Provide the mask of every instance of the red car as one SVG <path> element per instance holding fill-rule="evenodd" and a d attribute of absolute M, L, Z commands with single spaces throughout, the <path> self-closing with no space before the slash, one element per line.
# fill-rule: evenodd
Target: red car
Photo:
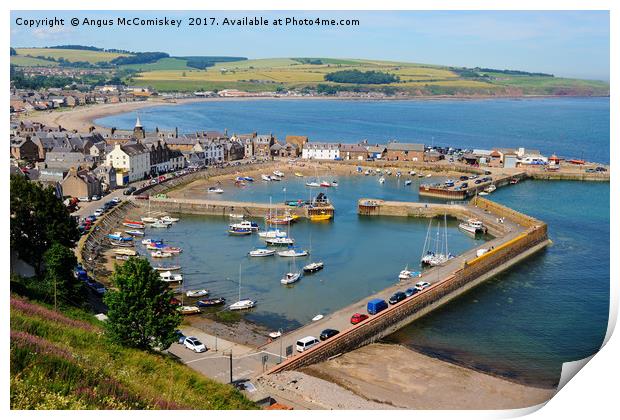
<path fill-rule="evenodd" d="M 369 318 L 369 316 L 365 314 L 356 313 L 351 317 L 351 321 L 350 319 L 351 324 L 357 324 Z"/>

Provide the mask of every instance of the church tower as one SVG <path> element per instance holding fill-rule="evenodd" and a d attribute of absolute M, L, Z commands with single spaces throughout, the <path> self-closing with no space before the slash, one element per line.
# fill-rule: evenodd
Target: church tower
<path fill-rule="evenodd" d="M 133 137 L 138 140 L 140 139 L 144 139 L 145 137 L 145 132 L 138 115 L 135 126 L 133 130 Z"/>

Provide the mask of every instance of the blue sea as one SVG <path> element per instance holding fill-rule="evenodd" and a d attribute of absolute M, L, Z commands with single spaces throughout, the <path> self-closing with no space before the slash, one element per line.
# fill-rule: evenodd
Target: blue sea
<path fill-rule="evenodd" d="M 554 245 L 390 336 L 388 340 L 443 359 L 528 384 L 552 386 L 558 383 L 562 362 L 585 358 L 600 348 L 607 326 L 609 303 L 610 183 L 529 180 L 497 190 L 489 198 L 546 221 Z M 245 254 L 259 243 L 257 237 L 231 238 L 225 233 L 228 220 L 216 217 L 185 216 L 175 227 L 160 234 L 171 243 L 186 248 L 179 258 L 189 287 L 202 286 L 230 299 L 237 299 L 240 264 L 242 294 L 258 299 L 259 305 L 247 318 L 273 328 L 291 329 L 308 322 L 314 314 L 335 310 L 396 282 L 396 275 L 407 263 L 412 267 L 420 256 L 429 221 L 397 218 L 365 218 L 356 215 L 356 200 L 362 196 L 392 200 L 419 201 L 416 178 L 410 188 L 392 176 L 381 186 L 375 177 L 341 176 L 339 188 L 327 191 L 336 208 L 336 221 L 326 224 L 298 223 L 290 231 L 300 244 L 326 263 L 325 270 L 302 280 L 292 288 L 281 287 L 279 280 L 293 262 L 282 259 L 249 259 Z M 281 138 L 287 134 L 309 135 L 313 140 L 358 141 L 363 138 L 379 142 L 391 139 L 478 148 L 521 146 L 569 157 L 581 157 L 602 162 L 609 162 L 609 102 L 608 98 L 439 101 L 253 101 L 196 103 L 172 107 L 158 107 L 139 111 L 146 129 L 179 127 L 182 132 L 206 129 L 271 132 Z M 255 183 L 242 190 L 227 185 L 221 199 L 249 201 L 280 201 L 311 197 L 302 180 L 289 176 L 282 183 Z M 481 243 L 460 233 L 453 221 L 447 221 L 450 250 L 457 253 Z M 98 124 L 130 129 L 135 119 L 135 113 L 99 119 Z M 330 181 L 334 176 L 325 171 L 317 175 Z M 190 191 L 193 197 L 205 191 Z"/>
<path fill-rule="evenodd" d="M 338 100 L 280 100 L 218 101 L 146 108 L 139 111 L 140 119 L 147 130 L 179 128 L 180 132 L 193 132 L 201 130 L 228 130 L 228 134 L 257 132 L 263 134 L 272 133 L 282 140 L 288 135 L 306 135 L 313 141 L 331 141 L 353 143 L 366 139 L 372 143 L 383 143 L 395 139 L 402 142 L 420 142 L 429 145 L 454 146 L 462 148 L 491 149 L 497 147 L 523 147 L 570 158 L 583 158 L 603 163 L 609 163 L 609 98 L 539 98 L 533 99 L 437 100 L 380 101 Z M 130 130 L 136 122 L 136 112 L 97 119 L 96 124 Z"/>

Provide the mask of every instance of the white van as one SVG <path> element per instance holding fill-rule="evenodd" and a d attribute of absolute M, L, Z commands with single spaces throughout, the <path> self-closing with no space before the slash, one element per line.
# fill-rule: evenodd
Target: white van
<path fill-rule="evenodd" d="M 298 352 L 302 352 L 309 349 L 310 348 L 319 343 L 318 339 L 312 336 L 308 336 L 298 340 L 296 343 L 296 348 Z"/>

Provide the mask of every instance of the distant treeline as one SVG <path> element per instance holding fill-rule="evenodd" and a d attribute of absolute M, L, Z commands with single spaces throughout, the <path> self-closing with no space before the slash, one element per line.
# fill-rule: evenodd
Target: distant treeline
<path fill-rule="evenodd" d="M 11 64 L 10 69 L 10 78 L 15 88 L 22 89 L 32 89 L 34 90 L 52 88 L 63 88 L 67 86 L 88 85 L 125 85 L 120 74 L 115 75 L 111 77 L 104 75 L 87 75 L 77 78 L 62 76 L 45 76 L 41 75 L 31 76 L 27 76 L 17 67 Z"/>
<path fill-rule="evenodd" d="M 303 58 L 292 58 L 292 60 L 296 61 L 302 64 L 320 65 L 324 64 L 323 60 L 322 60 L 318 58 L 305 58 L 301 57 Z"/>
<path fill-rule="evenodd" d="M 142 53 L 135 53 L 135 55 L 125 56 L 121 56 L 114 58 L 109 62 L 116 65 L 139 64 L 143 64 L 152 63 L 157 61 L 163 58 L 168 58 L 170 54 L 162 52 L 144 52 Z"/>
<path fill-rule="evenodd" d="M 458 74 L 462 77 L 469 78 L 487 78 L 490 76 L 484 73 L 496 73 L 508 75 L 523 76 L 551 77 L 554 77 L 554 75 L 545 73 L 537 72 L 529 72 L 516 70 L 504 69 L 504 70 L 488 68 L 482 68 L 478 67 L 472 68 L 459 68 L 451 67 L 450 70 Z"/>
<path fill-rule="evenodd" d="M 189 67 L 200 69 L 202 70 L 206 68 L 214 66 L 218 62 L 228 62 L 248 60 L 246 57 L 215 56 L 186 56 L 184 57 L 177 57 L 175 58 L 183 59 L 187 60 L 185 64 Z"/>
<path fill-rule="evenodd" d="M 342 70 L 344 71 L 338 71 L 326 74 L 323 78 L 327 81 L 338 83 L 367 84 L 386 84 L 399 82 L 400 78 L 392 74 L 376 71 Z"/>
<path fill-rule="evenodd" d="M 43 47 L 50 49 L 57 49 L 80 50 L 94 51 L 109 52 L 116 53 L 131 54 L 136 54 L 130 51 L 118 49 L 106 49 L 92 46 L 74 45 L 56 45 L 58 46 Z"/>
<path fill-rule="evenodd" d="M 375 87 L 371 87 L 362 85 L 358 85 L 346 86 L 338 85 L 318 84 L 316 87 L 316 93 L 323 95 L 335 95 L 339 92 L 354 92 L 358 93 L 363 92 L 381 92 L 386 95 L 391 96 L 395 95 L 399 90 L 395 87 L 391 86 Z M 313 90 L 309 87 L 302 88 L 302 93 L 307 93 Z"/>

